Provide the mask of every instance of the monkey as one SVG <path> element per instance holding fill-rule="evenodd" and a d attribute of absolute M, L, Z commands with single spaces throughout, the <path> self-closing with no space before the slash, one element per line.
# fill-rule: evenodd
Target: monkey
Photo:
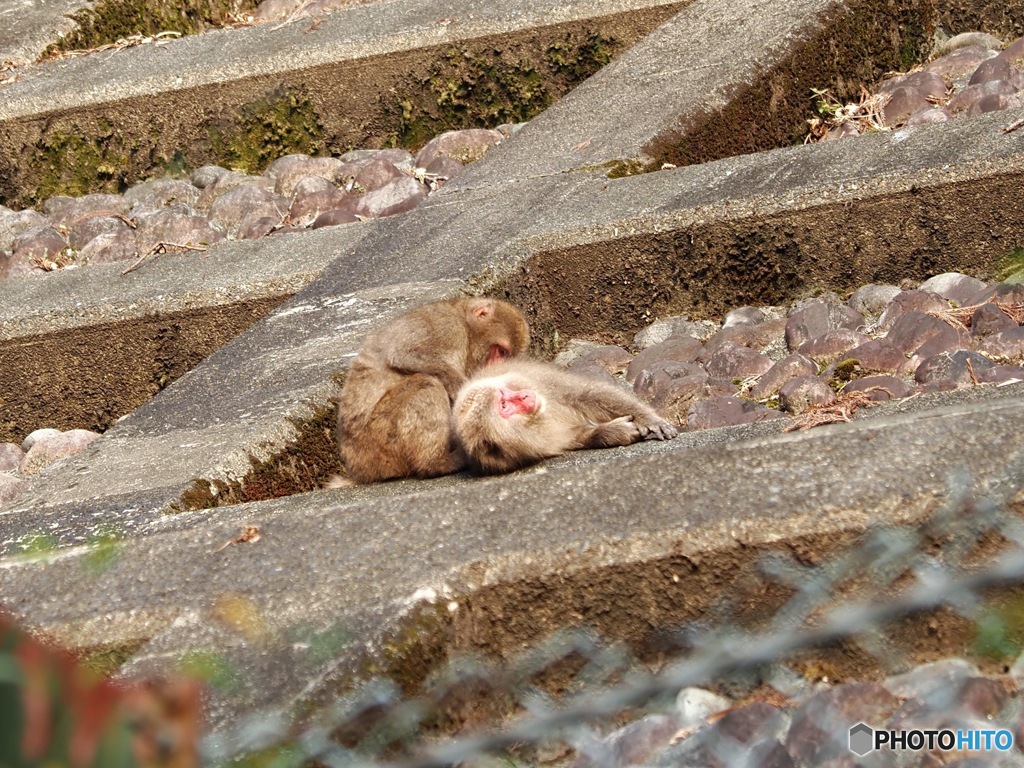
<path fill-rule="evenodd" d="M 529 345 L 529 329 L 523 315 L 509 303 L 491 298 L 462 298 L 428 303 L 399 316 L 368 337 L 352 362 L 339 397 L 338 446 L 349 480 L 357 484 L 408 477 L 434 477 L 456 472 L 464 467 L 465 459 L 451 432 L 451 404 L 462 384 L 480 368 L 523 353 Z M 328 487 L 344 485 L 344 480 L 333 479 Z"/>
<path fill-rule="evenodd" d="M 642 440 L 667 440 L 677 436 L 678 429 L 632 394 L 611 383 L 576 374 L 547 363 L 521 360 L 511 360 L 495 364 L 468 381 L 459 392 L 453 406 L 454 431 L 465 454 L 468 466 L 484 474 L 507 472 L 573 450 L 627 445 Z"/>

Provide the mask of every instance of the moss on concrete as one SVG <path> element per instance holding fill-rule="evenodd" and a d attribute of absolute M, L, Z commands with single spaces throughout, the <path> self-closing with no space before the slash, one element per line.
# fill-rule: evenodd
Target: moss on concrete
<path fill-rule="evenodd" d="M 261 460 L 250 457 L 251 470 L 242 478 L 229 484 L 216 480 L 196 479 L 171 508 L 172 512 L 189 511 L 282 497 L 312 490 L 323 486 L 330 477 L 344 472 L 336 446 L 337 404 L 333 403 L 316 409 L 311 417 L 303 420 L 292 419 L 297 437 L 268 458 Z"/>
<path fill-rule="evenodd" d="M 595 30 L 568 30 L 541 47 L 512 44 L 509 48 L 487 45 L 451 46 L 429 69 L 425 76 L 412 76 L 396 90 L 387 109 L 397 124 L 388 141 L 391 145 L 417 148 L 434 136 L 447 130 L 471 127 L 493 127 L 500 124 L 522 122 L 530 119 L 607 63 L 624 47 L 620 39 L 604 36 Z"/>
<path fill-rule="evenodd" d="M 66 131 L 56 130 L 43 138 L 37 146 L 36 162 L 40 171 L 38 186 L 32 195 L 34 202 L 44 200 L 54 195 L 78 196 L 98 192 L 120 193 L 125 187 L 124 168 L 128 166 L 129 159 L 118 142 L 111 142 L 112 130 L 110 124 L 101 120 L 96 131 Z"/>
<path fill-rule="evenodd" d="M 77 28 L 49 47 L 43 54 L 42 58 L 64 51 L 88 49 L 116 42 L 134 35 L 152 36 L 167 31 L 177 32 L 183 35 L 199 33 L 235 21 L 243 14 L 255 9 L 258 0 L 158 0 L 151 2 L 144 0 L 101 0 L 92 6 L 84 8 L 70 15 Z"/>
<path fill-rule="evenodd" d="M 211 149 L 221 164 L 242 172 L 258 174 L 273 160 L 290 153 L 316 154 L 323 148 L 323 131 L 311 100 L 300 92 L 288 89 L 281 89 L 242 106 L 237 122 L 224 126 L 212 125 L 208 127 Z"/>

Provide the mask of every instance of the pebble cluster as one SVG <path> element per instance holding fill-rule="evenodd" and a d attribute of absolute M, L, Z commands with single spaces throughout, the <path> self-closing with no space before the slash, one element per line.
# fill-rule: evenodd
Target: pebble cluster
<path fill-rule="evenodd" d="M 782 417 L 784 413 L 810 420 L 807 425 L 847 419 L 858 406 L 922 393 L 1024 380 L 1024 285 L 1009 282 L 990 284 L 957 272 L 934 276 L 912 290 L 884 284 L 865 285 L 844 300 L 831 292 L 784 307 L 741 307 L 728 313 L 721 324 L 676 317 L 662 318 L 635 336 L 636 355 L 621 347 L 574 340 L 556 360 L 574 370 L 626 384 L 668 418 L 691 430 L 735 425 Z"/>
<path fill-rule="evenodd" d="M 20 445 L 13 443 L 0 443 L 0 504 L 12 498 L 24 488 L 27 482 L 26 477 L 37 474 L 50 464 L 58 460 L 75 454 L 85 449 L 91 442 L 100 437 L 99 433 L 81 429 L 74 429 L 65 431 L 49 428 L 42 428 L 34 431 L 25 438 Z"/>
<path fill-rule="evenodd" d="M 788 670 L 787 692 L 771 691 L 769 696 L 737 702 L 703 689 L 687 688 L 679 693 L 673 711 L 648 715 L 590 743 L 579 745 L 572 768 L 622 768 L 639 765 L 654 768 L 723 768 L 728 765 L 743 765 L 752 768 L 788 768 L 792 767 L 865 768 L 956 766 L 1024 766 L 1020 745 L 1024 732 L 1024 703 L 1018 687 L 1022 676 L 1019 661 L 1008 676 L 996 679 L 983 676 L 975 664 L 962 659 L 952 658 L 919 666 L 906 673 L 876 683 L 858 682 L 809 686 Z M 1012 738 L 1011 749 L 895 750 L 885 747 L 862 756 L 850 752 L 849 730 L 861 722 L 875 729 L 912 732 L 944 729 L 1001 732 L 1000 743 Z"/>
<path fill-rule="evenodd" d="M 991 35 L 979 31 L 956 35 L 937 49 L 938 55 L 921 67 L 886 80 L 876 93 L 859 104 L 832 105 L 829 118 L 810 121 L 812 139 L 829 140 L 854 136 L 869 130 L 887 129 L 946 121 L 959 114 L 974 115 L 1024 106 L 1024 38 L 1019 38 L 1008 45 Z"/>
<path fill-rule="evenodd" d="M 508 124 L 497 129 L 468 129 L 443 133 L 426 144 L 415 156 L 403 149 L 353 150 L 339 157 L 313 157 L 301 154 L 286 155 L 271 163 L 262 175 L 254 176 L 208 165 L 193 171 L 189 180 L 166 178 L 136 184 L 121 194 L 92 194 L 77 198 L 57 196 L 44 201 L 41 213 L 31 208 L 17 212 L 0 205 L 0 279 L 92 264 L 134 261 L 159 250 L 203 248 L 225 239 L 243 240 L 394 215 L 415 208 L 433 189 L 460 174 L 466 164 L 480 158 L 488 149 L 518 128 Z"/>

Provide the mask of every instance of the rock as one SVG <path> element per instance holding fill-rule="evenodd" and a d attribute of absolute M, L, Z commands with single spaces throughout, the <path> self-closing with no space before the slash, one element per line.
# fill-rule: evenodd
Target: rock
<path fill-rule="evenodd" d="M 280 225 L 282 220 L 280 217 L 263 215 L 258 211 L 246 215 L 239 223 L 237 230 L 237 240 L 251 240 L 260 238 L 269 235 Z"/>
<path fill-rule="evenodd" d="M 942 320 L 915 310 L 905 313 L 893 324 L 885 338 L 886 342 L 897 349 L 906 356 L 913 355 L 927 342 L 936 337 L 943 339 L 942 344 L 947 347 L 963 342 L 963 346 L 970 347 L 971 343 L 968 334 L 958 331 Z"/>
<path fill-rule="evenodd" d="M 429 175 L 445 181 L 451 180 L 456 178 L 464 172 L 465 168 L 462 164 L 452 158 L 444 156 L 439 156 L 433 160 L 425 170 Z"/>
<path fill-rule="evenodd" d="M 639 350 L 644 350 L 649 347 L 667 340 L 671 336 L 692 337 L 702 342 L 707 340 L 719 330 L 720 326 L 716 323 L 708 321 L 691 321 L 684 316 L 672 316 L 656 320 L 633 337 L 633 346 Z"/>
<path fill-rule="evenodd" d="M 27 475 L 33 475 L 38 473 L 47 466 L 55 461 L 78 453 L 85 449 L 89 444 L 101 436 L 97 433 L 80 429 L 75 429 L 55 435 L 48 435 L 38 439 L 33 443 L 22 461 L 20 468 L 21 473 Z"/>
<path fill-rule="evenodd" d="M 106 194 L 90 194 L 75 199 L 63 206 L 55 213 L 49 216 L 50 222 L 54 227 L 69 230 L 77 223 L 83 219 L 99 216 L 123 216 L 127 214 L 130 206 L 128 201 L 120 195 Z"/>
<path fill-rule="evenodd" d="M 793 713 L 791 726 L 785 738 L 785 744 L 789 753 L 800 765 L 818 765 L 826 760 L 839 758 L 849 755 L 848 734 L 850 728 L 859 722 L 872 723 L 882 722 L 898 708 L 899 700 L 881 685 L 855 682 L 842 684 L 815 694 L 808 699 Z"/>
<path fill-rule="evenodd" d="M 786 346 L 792 351 L 796 351 L 800 346 L 809 340 L 823 335 L 830 331 L 842 328 L 854 330 L 865 327 L 866 323 L 864 316 L 856 310 L 842 304 L 815 299 L 804 303 L 801 308 L 791 313 L 786 320 L 785 329 Z"/>
<path fill-rule="evenodd" d="M 867 318 L 876 318 L 880 316 L 886 307 L 902 290 L 897 286 L 888 284 L 868 284 L 857 289 L 850 296 L 847 303 L 850 308 L 860 313 Z"/>
<path fill-rule="evenodd" d="M 732 310 L 726 314 L 723 320 L 722 328 L 728 328 L 741 325 L 755 325 L 763 322 L 766 318 L 765 312 L 758 308 L 750 306 L 747 306 Z"/>
<path fill-rule="evenodd" d="M 877 373 L 885 373 L 890 374 L 900 372 L 905 366 L 908 358 L 888 338 L 876 340 L 871 339 L 845 353 L 848 359 L 857 360 L 862 374 Z"/>
<path fill-rule="evenodd" d="M 680 728 L 690 728 L 699 726 L 705 723 L 710 716 L 729 709 L 733 706 L 733 702 L 729 699 L 702 688 L 688 687 L 679 692 L 676 698 L 676 709 L 680 715 Z"/>
<path fill-rule="evenodd" d="M 998 51 L 1002 46 L 1002 42 L 995 36 L 982 32 L 965 32 L 953 36 L 936 47 L 934 55 L 942 55 L 969 46 L 980 47 L 993 52 Z"/>
<path fill-rule="evenodd" d="M 893 376 L 878 375 L 874 376 L 867 376 L 850 381 L 842 389 L 842 393 L 864 392 L 872 402 L 883 402 L 895 399 L 902 399 L 910 394 L 910 387 L 901 379 Z"/>
<path fill-rule="evenodd" d="M 968 86 L 954 95 L 947 105 L 947 109 L 954 113 L 967 112 L 977 102 L 986 97 L 993 96 L 1010 96 L 1016 94 L 1016 89 L 1010 84 L 1005 81 L 992 81 Z"/>
<path fill-rule="evenodd" d="M 880 316 L 877 325 L 878 330 L 888 331 L 902 315 L 912 311 L 923 313 L 944 311 L 950 308 L 949 303 L 935 293 L 917 290 L 907 290 L 895 295 Z"/>
<path fill-rule="evenodd" d="M 1024 83 L 1021 72 L 1012 64 L 1008 58 L 997 56 L 980 63 L 968 82 L 969 86 L 1001 81 L 1009 84 L 1015 89 L 1020 89 Z"/>
<path fill-rule="evenodd" d="M 589 351 L 570 364 L 569 368 L 575 370 L 582 367 L 595 366 L 612 376 L 624 373 L 633 359 L 633 355 L 623 348 L 613 345 L 602 345 Z"/>
<path fill-rule="evenodd" d="M 884 82 L 877 93 L 893 93 L 902 88 L 911 89 L 918 92 L 925 99 L 940 100 L 946 97 L 948 88 L 942 76 L 934 72 L 922 70 L 894 77 Z"/>
<path fill-rule="evenodd" d="M 633 385 L 635 394 L 645 401 L 652 402 L 656 399 L 663 399 L 667 389 L 673 385 L 678 380 L 693 376 L 702 376 L 707 379 L 706 371 L 698 364 L 667 360 L 653 363 L 642 371 L 636 378 Z"/>
<path fill-rule="evenodd" d="M 837 328 L 817 337 L 811 339 L 800 345 L 797 351 L 813 360 L 820 365 L 825 365 L 842 358 L 848 357 L 851 350 L 869 341 L 868 337 L 861 333 L 845 328 Z"/>
<path fill-rule="evenodd" d="M 357 194 L 362 194 L 382 189 L 390 183 L 398 179 L 411 177 L 404 174 L 385 158 L 378 155 L 367 159 L 344 164 L 341 171 L 340 184 L 343 190 Z"/>
<path fill-rule="evenodd" d="M 1011 699 L 1003 683 L 983 677 L 977 676 L 968 678 L 961 683 L 958 693 L 959 707 L 980 718 L 990 719 L 999 714 Z"/>
<path fill-rule="evenodd" d="M 404 175 L 394 179 L 379 189 L 366 193 L 357 199 L 355 214 L 367 218 L 379 218 L 404 213 L 417 207 L 427 196 L 427 189 L 413 178 Z"/>
<path fill-rule="evenodd" d="M 768 357 L 753 349 L 731 342 L 726 342 L 717 349 L 708 360 L 706 367 L 709 375 L 731 379 L 744 379 L 760 376 L 765 373 L 772 367 L 773 363 Z"/>
<path fill-rule="evenodd" d="M 641 373 L 656 363 L 672 360 L 685 363 L 695 362 L 703 350 L 702 344 L 695 339 L 683 336 L 672 336 L 665 341 L 651 346 L 638 353 L 626 370 L 626 381 L 633 384 Z"/>
<path fill-rule="evenodd" d="M 25 231 L 47 225 L 47 219 L 34 210 L 27 209 L 22 211 L 0 215 L 0 252 L 9 252 L 13 250 L 14 242 L 17 237 Z"/>
<path fill-rule="evenodd" d="M 269 192 L 274 191 L 275 180 L 269 177 L 260 177 L 229 171 L 219 176 L 213 183 L 204 188 L 195 206 L 197 212 L 209 214 L 212 210 L 213 205 L 224 195 L 240 187 L 252 187 Z"/>
<path fill-rule="evenodd" d="M 297 10 L 301 0 L 262 0 L 253 12 L 253 19 L 258 23 L 280 20 L 285 18 Z"/>
<path fill-rule="evenodd" d="M 1005 365 L 997 364 L 992 367 L 976 373 L 978 379 L 980 383 L 989 384 L 995 384 L 1020 382 L 1024 382 L 1024 367 L 1017 365 Z"/>
<path fill-rule="evenodd" d="M 938 695 L 943 702 L 951 700 L 949 693 L 954 697 L 966 679 L 980 676 L 980 671 L 976 665 L 960 658 L 950 658 L 921 665 L 903 674 L 892 676 L 882 681 L 881 685 L 894 696 L 904 699 L 915 699 L 928 702 Z"/>
<path fill-rule="evenodd" d="M 958 272 L 948 272 L 931 277 L 919 286 L 919 290 L 935 293 L 943 298 L 955 303 L 959 306 L 965 306 L 967 301 L 980 291 L 988 287 L 985 282 Z"/>
<path fill-rule="evenodd" d="M 396 147 L 378 150 L 376 156 L 387 161 L 407 175 L 411 175 L 415 167 L 415 158 L 412 153 L 404 149 Z"/>
<path fill-rule="evenodd" d="M 128 189 L 124 194 L 124 198 L 130 206 L 130 210 L 133 214 L 143 210 L 151 212 L 170 205 L 183 204 L 191 207 L 197 204 L 200 194 L 199 188 L 188 182 L 180 179 L 164 178 L 137 184 Z"/>
<path fill-rule="evenodd" d="M 786 318 L 768 318 L 757 325 L 738 325 L 720 330 L 707 340 L 698 360 L 706 363 L 720 347 L 728 343 L 737 344 L 758 351 L 774 361 L 780 360 L 788 354 L 785 338 Z"/>
<path fill-rule="evenodd" d="M 467 129 L 445 132 L 430 140 L 416 155 L 416 167 L 426 168 L 438 156 L 448 156 L 464 164 L 474 162 L 483 156 L 489 148 L 505 138 L 499 131 L 486 129 Z"/>
<path fill-rule="evenodd" d="M 805 375 L 792 378 L 783 385 L 779 392 L 779 400 L 781 409 L 795 415 L 801 414 L 814 406 L 828 405 L 835 401 L 836 395 L 826 382 L 817 376 L 813 375 Z"/>
<path fill-rule="evenodd" d="M 295 185 L 294 192 L 288 211 L 288 219 L 293 225 L 302 227 L 309 226 L 323 213 L 334 210 L 342 210 L 346 205 L 354 208 L 356 201 L 352 197 L 338 188 L 328 180 L 317 176 L 308 176 L 303 178 Z"/>
<path fill-rule="evenodd" d="M 344 209 L 334 209 L 336 210 L 326 211 L 318 216 L 314 221 L 311 228 L 316 229 L 326 226 L 333 226 L 343 224 L 358 222 L 360 219 L 352 211 Z"/>
<path fill-rule="evenodd" d="M 207 165 L 196 169 L 192 174 L 190 178 L 192 185 L 201 190 L 203 190 L 214 184 L 223 176 L 230 173 L 226 168 L 214 165 Z M 192 208 L 196 204 L 189 204 Z"/>
<path fill-rule="evenodd" d="M 76 263 L 96 265 L 136 259 L 140 254 L 133 231 L 128 230 L 117 234 L 102 234 L 92 239 L 79 252 Z"/>
<path fill-rule="evenodd" d="M 985 61 L 996 56 L 996 51 L 984 46 L 976 45 L 969 45 L 955 50 L 941 56 L 924 65 L 923 70 L 950 80 L 956 80 L 974 73 L 979 65 Z"/>
<path fill-rule="evenodd" d="M 131 233 L 131 229 L 123 219 L 107 216 L 96 216 L 79 220 L 71 229 L 68 236 L 68 244 L 76 250 L 80 250 L 97 236 L 107 234 L 112 235 L 124 233 Z"/>
<path fill-rule="evenodd" d="M 975 350 L 996 362 L 1017 363 L 1024 363 L 1024 326 L 1016 326 L 992 335 L 982 340 L 975 345 Z"/>
<path fill-rule="evenodd" d="M 669 380 L 656 389 L 651 400 L 651 405 L 673 423 L 684 423 L 694 403 L 721 396 L 730 396 L 738 393 L 738 388 L 731 380 L 711 377 L 705 372 L 701 370 L 699 373 Z"/>
<path fill-rule="evenodd" d="M 998 53 L 998 57 L 1005 59 L 1019 69 L 1024 68 L 1024 36 L 1012 42 Z"/>
<path fill-rule="evenodd" d="M 25 451 L 18 445 L 14 443 L 0 443 L 0 472 L 16 471 L 25 455 Z"/>
<path fill-rule="evenodd" d="M 694 403 L 689 409 L 686 416 L 686 429 L 691 430 L 707 429 L 751 423 L 782 417 L 780 413 L 771 410 L 760 404 L 731 395 L 709 397 Z"/>
<path fill-rule="evenodd" d="M 147 252 L 160 243 L 171 243 L 181 245 L 209 245 L 224 239 L 224 234 L 213 228 L 207 220 L 192 209 L 180 204 L 167 207 L 161 211 L 141 216 L 137 219 L 136 240 L 140 253 Z"/>
<path fill-rule="evenodd" d="M 928 107 L 919 110 L 910 115 L 906 122 L 907 126 L 925 125 L 930 124 L 948 121 L 954 117 L 953 113 L 943 107 L 935 105 L 929 105 Z"/>
<path fill-rule="evenodd" d="M 64 236 L 54 227 L 48 225 L 44 225 L 24 231 L 16 237 L 13 245 L 12 254 L 15 261 L 30 263 L 37 259 L 53 261 L 62 255 L 68 244 Z"/>
<path fill-rule="evenodd" d="M 1024 100 L 1019 93 L 1017 94 L 999 94 L 987 95 L 982 97 L 970 105 L 967 110 L 967 115 L 971 116 L 1010 109 L 1017 109 L 1024 106 Z"/>
<path fill-rule="evenodd" d="M 585 339 L 573 338 L 568 340 L 563 348 L 555 357 L 553 361 L 556 365 L 567 367 L 587 354 L 601 348 L 603 344 Z"/>
<path fill-rule="evenodd" d="M 26 452 L 30 450 L 35 443 L 40 440 L 62 434 L 61 430 L 50 428 L 41 428 L 33 431 L 26 436 L 22 442 L 21 446 L 22 450 Z"/>
<path fill-rule="evenodd" d="M 898 127 L 906 124 L 910 116 L 916 112 L 930 108 L 932 104 L 918 88 L 900 87 L 892 91 L 889 99 L 882 110 L 883 123 L 888 127 Z"/>
<path fill-rule="evenodd" d="M 938 354 L 927 359 L 916 369 L 915 380 L 920 384 L 928 384 L 939 381 L 950 382 L 959 387 L 976 385 L 979 372 L 994 366 L 994 363 L 979 353 L 962 349 L 957 351 Z"/>
<path fill-rule="evenodd" d="M 1 505 L 13 499 L 28 486 L 27 481 L 21 478 L 12 475 L 0 473 L 0 505 Z"/>
<path fill-rule="evenodd" d="M 583 751 L 572 764 L 575 768 L 583 768 L 613 766 L 631 766 L 645 763 L 669 745 L 673 736 L 679 729 L 679 719 L 671 715 L 655 714 L 643 717 L 617 730 L 587 751 Z"/>
<path fill-rule="evenodd" d="M 756 400 L 762 400 L 776 395 L 784 384 L 788 381 L 799 376 L 815 375 L 818 371 L 818 365 L 805 355 L 794 353 L 775 363 L 758 381 L 749 391 L 749 396 Z"/>
<path fill-rule="evenodd" d="M 1018 326 L 1015 321 L 994 303 L 989 302 L 981 305 L 973 312 L 970 321 L 970 333 L 976 339 L 983 338 Z"/>
<path fill-rule="evenodd" d="M 241 185 L 225 193 L 214 202 L 211 208 L 211 222 L 219 229 L 223 231 L 232 239 L 245 239 L 242 234 L 257 220 L 263 218 L 274 218 L 274 226 L 282 222 L 288 207 L 285 198 L 273 192 L 250 185 Z"/>
<path fill-rule="evenodd" d="M 967 305 L 977 305 L 991 301 L 998 301 L 1011 304 L 1024 304 L 1024 284 L 1003 282 L 992 285 L 971 297 Z"/>
<path fill-rule="evenodd" d="M 320 178 L 329 182 L 334 186 L 341 182 L 345 165 L 340 159 L 328 157 L 313 157 L 303 154 L 291 154 L 274 161 L 263 174 L 273 180 L 275 193 L 292 198 L 299 182 L 310 177 Z"/>

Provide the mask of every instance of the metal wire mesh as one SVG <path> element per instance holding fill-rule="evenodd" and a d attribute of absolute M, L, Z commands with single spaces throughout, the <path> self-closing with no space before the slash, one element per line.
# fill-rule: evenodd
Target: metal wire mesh
<path fill-rule="evenodd" d="M 746 573 L 695 622 L 670 633 L 677 654 L 658 663 L 636 658 L 629 649 L 583 628 L 560 632 L 510 662 L 463 656 L 438 669 L 413 696 L 406 696 L 394 681 L 376 678 L 343 695 L 305 721 L 298 731 L 281 716 L 259 716 L 206 739 L 204 762 L 218 766 L 234 758 L 262 765 L 388 766 L 395 768 L 428 768 L 433 766 L 546 764 L 584 766 L 661 765 L 928 765 L 952 762 L 952 752 L 883 750 L 864 757 L 851 753 L 847 733 L 863 713 L 878 715 L 879 708 L 847 706 L 833 687 L 791 665 L 800 655 L 845 643 L 874 660 L 882 676 L 912 667 L 887 635 L 891 624 L 942 609 L 973 623 L 979 643 L 971 652 L 984 654 L 988 619 L 1001 620 L 989 605 L 993 588 L 1012 588 L 1024 581 L 1024 520 L 1019 516 L 1024 460 L 1019 454 L 1004 475 L 980 486 L 964 470 L 949 472 L 945 499 L 923 525 L 871 529 L 854 546 L 821 563 L 809 563 L 775 550 L 760 559 L 754 580 Z M 1017 729 L 1024 721 L 1020 699 L 1006 675 L 998 678 L 1009 696 L 996 707 L 965 707 L 963 674 L 953 682 L 944 666 L 922 674 L 885 709 L 885 722 L 946 723 L 944 727 Z M 734 706 L 693 723 L 680 715 L 676 694 L 693 686 L 731 692 Z M 468 696 L 501 701 L 488 724 L 455 728 L 445 712 Z M 789 596 L 773 614 L 752 626 L 740 618 L 744 606 L 766 583 L 787 589 Z M 987 764 L 1024 765 L 1019 747 L 1007 752 L 959 750 L 954 756 Z M 753 703 L 770 704 L 759 721 L 730 735 L 726 717 Z M 643 724 L 658 749 L 630 754 L 623 723 Z M 557 664 L 573 672 L 555 691 L 542 679 Z M 1000 636 L 1004 672 L 1020 649 L 1015 640 Z M 862 697 L 887 696 L 886 690 L 861 687 Z M 768 737 L 759 742 L 747 738 L 760 728 Z M 812 748 L 805 745 L 808 732 L 819 734 Z"/>

